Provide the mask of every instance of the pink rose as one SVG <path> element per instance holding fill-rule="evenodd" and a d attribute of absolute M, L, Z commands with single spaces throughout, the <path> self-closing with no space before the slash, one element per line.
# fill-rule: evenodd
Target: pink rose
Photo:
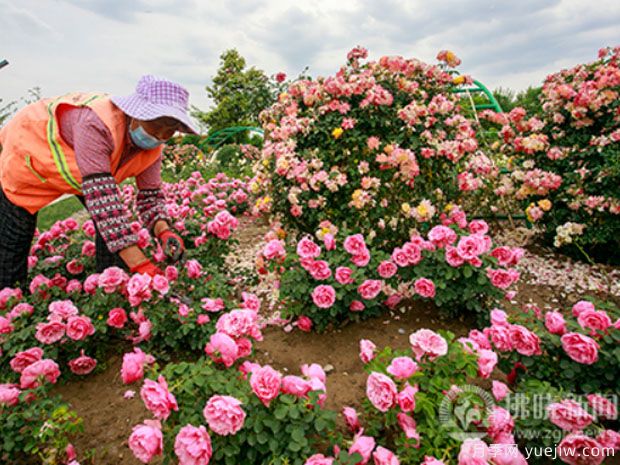
<path fill-rule="evenodd" d="M 337 267 L 335 274 L 335 278 L 337 282 L 343 285 L 354 283 L 351 277 L 352 273 L 352 269 L 351 269 L 347 267 Z"/>
<path fill-rule="evenodd" d="M 469 338 L 479 345 L 477 347 L 484 349 L 491 349 L 491 345 L 487 335 L 482 332 L 478 330 L 471 330 L 469 333 Z"/>
<path fill-rule="evenodd" d="M 566 399 L 558 403 L 549 404 L 546 409 L 548 413 L 551 422 L 562 429 L 570 432 L 574 432 L 582 430 L 591 424 L 594 419 L 592 415 L 585 410 L 575 401 L 570 399 Z"/>
<path fill-rule="evenodd" d="M 446 354 L 448 350 L 448 346 L 446 340 L 438 334 L 428 329 L 420 329 L 410 335 L 409 340 L 417 361 L 419 361 L 424 355 L 428 355 L 430 360 Z"/>
<path fill-rule="evenodd" d="M 577 302 L 572 308 L 572 312 L 573 316 L 578 317 L 580 313 L 587 310 L 594 311 L 595 311 L 595 307 L 594 306 L 591 302 L 582 300 L 582 301 Z"/>
<path fill-rule="evenodd" d="M 487 465 L 491 455 L 487 444 L 479 439 L 466 439 L 461 445 L 460 451 L 458 457 L 458 465 Z"/>
<path fill-rule="evenodd" d="M 373 299 L 378 296 L 381 290 L 382 281 L 378 280 L 365 280 L 358 288 L 358 293 L 363 299 L 368 300 Z"/>
<path fill-rule="evenodd" d="M 598 359 L 598 353 L 599 345 L 590 337 L 577 333 L 572 332 L 564 334 L 561 338 L 562 348 L 571 359 L 577 362 L 588 365 L 594 364 Z"/>
<path fill-rule="evenodd" d="M 163 448 L 163 437 L 159 421 L 151 420 L 145 420 L 143 424 L 136 425 L 133 429 L 128 441 L 129 446 L 135 457 L 144 463 L 149 463 L 154 457 L 162 454 Z"/>
<path fill-rule="evenodd" d="M 408 439 L 415 439 L 418 443 L 417 447 L 419 447 L 419 443 L 420 439 L 419 434 L 416 429 L 416 423 L 414 419 L 406 413 L 402 412 L 397 414 L 397 418 L 399 425 L 405 434 Z"/>
<path fill-rule="evenodd" d="M 365 309 L 365 305 L 360 301 L 358 300 L 353 300 L 349 306 L 349 309 L 354 312 L 359 312 L 364 310 Z"/>
<path fill-rule="evenodd" d="M 430 298 L 435 298 L 435 287 L 434 283 L 430 280 L 426 278 L 420 278 L 415 281 L 414 285 L 414 289 L 416 293 L 423 297 Z"/>
<path fill-rule="evenodd" d="M 87 256 L 91 257 L 95 256 L 96 252 L 96 248 L 95 243 L 89 240 L 85 240 L 83 244 L 81 252 L 83 256 Z"/>
<path fill-rule="evenodd" d="M 89 317 L 83 316 L 73 316 L 68 319 L 66 326 L 66 333 L 68 337 L 76 341 L 85 339 L 88 335 L 89 336 L 95 333 L 95 329 Z"/>
<path fill-rule="evenodd" d="M 197 261 L 199 260 L 188 260 L 185 264 L 185 268 L 187 271 L 187 276 L 192 279 L 197 279 L 201 277 L 202 275 L 202 265 Z"/>
<path fill-rule="evenodd" d="M 490 316 L 490 320 L 492 325 L 501 325 L 508 324 L 507 315 L 505 311 L 495 308 L 491 310 Z"/>
<path fill-rule="evenodd" d="M 428 238 L 436 247 L 443 248 L 449 245 L 451 245 L 457 240 L 457 236 L 454 230 L 450 228 L 445 226 L 440 225 L 433 227 L 428 234 Z"/>
<path fill-rule="evenodd" d="M 510 325 L 510 337 L 512 345 L 518 353 L 526 356 L 539 355 L 542 353 L 540 347 L 540 340 L 537 335 L 523 326 L 519 325 Z"/>
<path fill-rule="evenodd" d="M 252 310 L 242 309 L 237 309 L 221 315 L 216 324 L 216 329 L 217 331 L 228 335 L 234 338 L 238 338 L 244 336 L 249 336 L 260 341 L 263 338 L 258 325 L 258 313 Z"/>
<path fill-rule="evenodd" d="M 38 347 L 34 347 L 23 351 L 19 352 L 11 359 L 10 364 L 11 368 L 17 373 L 22 373 L 24 369 L 33 363 L 42 359 L 43 354 L 43 350 Z"/>
<path fill-rule="evenodd" d="M 365 364 L 374 359 L 375 355 L 376 346 L 371 340 L 361 339 L 360 342 L 360 351 L 359 355 L 361 360 Z"/>
<path fill-rule="evenodd" d="M 96 360 L 88 356 L 84 355 L 84 350 L 81 351 L 81 356 L 72 360 L 68 362 L 69 367 L 72 372 L 77 375 L 84 375 L 88 374 L 94 370 L 97 364 Z"/>
<path fill-rule="evenodd" d="M 334 237 L 333 234 L 328 233 L 324 235 L 323 239 L 326 250 L 330 251 L 335 249 L 336 247 L 336 242 Z"/>
<path fill-rule="evenodd" d="M 15 305 L 7 315 L 9 320 L 13 320 L 23 315 L 32 315 L 34 311 L 34 307 L 27 303 L 20 303 Z"/>
<path fill-rule="evenodd" d="M 281 386 L 281 374 L 268 365 L 266 365 L 257 370 L 253 371 L 250 380 L 250 384 L 253 392 L 254 392 L 264 405 L 268 407 L 271 401 L 277 397 Z"/>
<path fill-rule="evenodd" d="M 415 401 L 415 395 L 418 391 L 418 385 L 412 386 L 407 382 L 402 391 L 397 394 L 397 402 L 399 406 L 403 412 L 414 412 L 416 404 Z"/>
<path fill-rule="evenodd" d="M 355 433 L 360 430 L 361 427 L 356 410 L 350 407 L 343 407 L 342 414 L 349 430 L 353 433 Z"/>
<path fill-rule="evenodd" d="M 503 246 L 495 248 L 491 253 L 491 256 L 497 259 L 499 265 L 503 267 L 509 266 L 513 264 L 513 251 L 508 247 Z"/>
<path fill-rule="evenodd" d="M 493 406 L 493 408 L 487 419 L 489 425 L 487 429 L 487 432 L 494 440 L 502 434 L 512 434 L 514 427 L 514 420 L 508 410 L 498 406 Z"/>
<path fill-rule="evenodd" d="M 347 252 L 352 255 L 362 255 L 367 252 L 367 248 L 363 236 L 360 234 L 356 234 L 347 237 L 344 242 L 344 247 Z"/>
<path fill-rule="evenodd" d="M 519 272 L 513 270 L 495 269 L 487 268 L 487 276 L 491 282 L 492 285 L 498 288 L 502 289 L 506 289 L 519 279 Z"/>
<path fill-rule="evenodd" d="M 312 379 L 314 378 L 319 380 L 325 384 L 326 379 L 326 375 L 323 369 L 320 365 L 314 363 L 309 365 L 305 364 L 301 366 L 301 370 L 303 375 L 307 377 Z"/>
<path fill-rule="evenodd" d="M 253 310 L 257 312 L 261 309 L 261 302 L 259 298 L 255 294 L 244 292 L 242 292 L 242 307 L 246 309 Z"/>
<path fill-rule="evenodd" d="M 408 242 L 403 245 L 403 251 L 407 257 L 407 265 L 416 265 L 421 261 L 422 257 L 422 251 L 420 245 L 412 242 Z"/>
<path fill-rule="evenodd" d="M 557 447 L 557 456 L 564 462 L 571 465 L 600 465 L 606 457 L 600 445 L 595 439 L 580 433 L 573 433 L 563 438 Z"/>
<path fill-rule="evenodd" d="M 473 220 L 469 223 L 468 228 L 470 233 L 473 234 L 480 234 L 484 235 L 488 232 L 489 228 L 488 224 L 483 220 Z"/>
<path fill-rule="evenodd" d="M 322 308 L 328 308 L 332 307 L 335 302 L 336 294 L 334 288 L 330 285 L 318 285 L 314 290 L 311 295 L 314 303 L 317 307 Z"/>
<path fill-rule="evenodd" d="M 392 375 L 397 379 L 401 379 L 402 380 L 407 379 L 413 375 L 418 369 L 418 365 L 409 357 L 404 356 L 402 357 L 397 357 L 393 359 L 390 365 L 387 369 L 387 372 Z"/>
<path fill-rule="evenodd" d="M 379 265 L 377 270 L 380 276 L 385 279 L 388 279 L 395 275 L 397 271 L 397 266 L 393 262 L 388 260 L 383 260 Z"/>
<path fill-rule="evenodd" d="M 217 312 L 223 310 L 225 307 L 223 299 L 219 298 L 214 299 L 210 298 L 204 298 L 200 300 L 202 304 L 201 308 L 209 312 Z"/>
<path fill-rule="evenodd" d="M 361 435 L 362 431 L 354 437 L 354 442 L 348 451 L 349 455 L 356 453 L 360 454 L 362 457 L 362 461 L 358 463 L 364 464 L 368 463 L 372 452 L 375 447 L 375 442 L 374 438 L 367 436 Z"/>
<path fill-rule="evenodd" d="M 419 465 L 446 465 L 444 462 L 433 457 L 429 456 L 425 456 L 424 459 L 424 461 Z"/>
<path fill-rule="evenodd" d="M 179 465 L 208 465 L 212 455 L 212 447 L 210 437 L 205 427 L 201 425 L 198 427 L 189 424 L 180 429 L 175 439 L 174 448 L 176 456 L 179 458 Z"/>
<path fill-rule="evenodd" d="M 373 454 L 374 465 L 399 465 L 400 463 L 397 457 L 394 453 L 387 449 L 380 446 L 378 446 Z"/>
<path fill-rule="evenodd" d="M 364 253 L 357 255 L 352 256 L 351 261 L 358 267 L 365 267 L 369 262 L 371 257 L 368 251 L 365 251 Z"/>
<path fill-rule="evenodd" d="M 498 361 L 497 355 L 494 351 L 485 349 L 479 349 L 478 352 L 478 374 L 484 379 L 489 378 L 492 372 Z"/>
<path fill-rule="evenodd" d="M 445 259 L 448 264 L 453 267 L 458 267 L 464 264 L 465 260 L 459 255 L 458 251 L 455 247 L 451 246 L 446 246 Z"/>
<path fill-rule="evenodd" d="M 241 407 L 242 403 L 236 398 L 229 396 L 215 395 L 209 399 L 203 411 L 203 414 L 211 430 L 217 434 L 222 435 L 235 435 L 243 426 L 246 415 Z"/>
<path fill-rule="evenodd" d="M 302 258 L 317 258 L 321 253 L 321 248 L 315 243 L 310 239 L 304 238 L 299 241 L 297 248 L 297 254 Z"/>
<path fill-rule="evenodd" d="M 314 279 L 319 280 L 324 280 L 329 278 L 332 274 L 331 270 L 328 263 L 323 260 L 317 260 L 319 261 L 314 261 L 310 263 L 306 269 L 311 275 Z"/>
<path fill-rule="evenodd" d="M 19 400 L 19 396 L 21 392 L 18 386 L 13 384 L 0 384 L 0 407 L 5 406 L 14 406 L 18 404 Z"/>
<path fill-rule="evenodd" d="M 605 430 L 600 432 L 596 439 L 599 444 L 604 447 L 612 449 L 615 451 L 620 449 L 620 433 L 612 430 Z"/>
<path fill-rule="evenodd" d="M 165 379 L 163 376 L 159 376 L 157 382 L 149 379 L 146 379 L 140 393 L 142 399 L 147 409 L 149 409 L 157 419 L 166 420 L 172 410 L 178 411 L 178 406 L 175 397 L 170 393 Z"/>
<path fill-rule="evenodd" d="M 606 312 L 587 309 L 580 312 L 577 318 L 577 320 L 580 326 L 585 329 L 590 329 L 590 336 L 596 336 L 598 331 L 605 332 L 612 325 L 612 321 Z"/>
<path fill-rule="evenodd" d="M 136 347 L 133 352 L 131 352 L 124 354 L 121 370 L 121 377 L 124 384 L 130 384 L 143 378 L 144 374 L 144 365 L 155 362 L 152 356 L 146 354 L 140 349 Z"/>
<path fill-rule="evenodd" d="M 278 259 L 284 259 L 286 256 L 286 254 L 282 240 L 273 239 L 266 244 L 263 250 L 263 255 L 267 260 Z"/>
<path fill-rule="evenodd" d="M 115 308 L 110 310 L 108 314 L 107 324 L 112 327 L 118 328 L 122 329 L 127 321 L 127 315 L 124 309 L 120 308 Z"/>
<path fill-rule="evenodd" d="M 128 276 L 121 268 L 112 266 L 106 269 L 99 275 L 98 282 L 98 286 L 103 289 L 105 293 L 109 294 L 115 292 L 120 285 L 124 284 L 128 280 Z"/>
<path fill-rule="evenodd" d="M 206 354 L 210 356 L 216 363 L 223 363 L 227 368 L 233 365 L 235 361 L 239 358 L 238 347 L 234 339 L 225 333 L 217 332 L 210 337 L 210 341 L 206 344 L 205 349 Z"/>
<path fill-rule="evenodd" d="M 397 389 L 395 383 L 390 378 L 383 374 L 375 372 L 372 372 L 367 379 L 366 394 L 371 403 L 379 410 L 382 412 L 386 412 L 396 403 Z"/>
<path fill-rule="evenodd" d="M 22 389 L 32 389 L 40 386 L 40 381 L 42 378 L 51 383 L 54 384 L 60 375 L 60 371 L 58 366 L 52 359 L 43 359 L 35 362 L 26 367 L 21 373 L 20 384 Z"/>
<path fill-rule="evenodd" d="M 60 320 L 64 320 L 69 318 L 69 317 L 78 315 L 79 312 L 77 308 L 70 300 L 64 300 L 60 301 L 55 301 L 49 304 L 48 309 L 51 315 L 58 316 Z"/>
<path fill-rule="evenodd" d="M 152 282 L 152 288 L 157 291 L 160 295 L 165 295 L 168 293 L 169 289 L 169 283 L 167 278 L 163 276 L 159 275 L 157 275 L 153 277 Z"/>
<path fill-rule="evenodd" d="M 478 257 L 483 252 L 486 245 L 484 240 L 481 236 L 473 234 L 475 235 L 463 236 L 459 241 L 456 248 L 458 255 L 464 260 L 468 261 Z"/>
<path fill-rule="evenodd" d="M 563 316 L 560 312 L 554 311 L 549 311 L 545 313 L 545 326 L 549 332 L 553 334 L 562 335 L 566 333 L 566 328 L 565 321 Z"/>
<path fill-rule="evenodd" d="M 498 350 L 503 351 L 510 351 L 513 349 L 513 345 L 511 337 L 511 325 L 502 324 L 500 325 L 494 325 L 490 328 L 486 329 L 490 337 L 493 344 Z"/>
<path fill-rule="evenodd" d="M 65 334 L 65 326 L 62 322 L 58 321 L 52 321 L 48 323 L 37 323 L 37 331 L 35 337 L 38 341 L 44 344 L 52 344 L 62 339 Z"/>
<path fill-rule="evenodd" d="M 312 320 L 306 316 L 301 315 L 297 320 L 296 324 L 299 329 L 305 332 L 310 332 L 312 328 Z"/>
<path fill-rule="evenodd" d="M 164 271 L 164 275 L 169 282 L 173 282 L 177 280 L 178 278 L 178 269 L 174 266 L 170 265 L 166 267 Z"/>
<path fill-rule="evenodd" d="M 309 381 L 297 376 L 288 375 L 282 378 L 282 382 L 281 389 L 282 393 L 286 394 L 290 394 L 299 397 L 304 397 L 310 391 L 312 387 Z"/>
<path fill-rule="evenodd" d="M 600 395 L 596 394 L 587 394 L 587 400 L 588 404 L 596 414 L 600 418 L 614 420 L 618 418 L 617 408 L 615 403 L 604 397 Z"/>
<path fill-rule="evenodd" d="M 304 462 L 304 465 L 332 465 L 334 460 L 334 459 L 330 457 L 326 457 L 322 454 L 315 454 L 310 457 Z"/>
<path fill-rule="evenodd" d="M 84 281 L 84 291 L 88 294 L 94 295 L 97 290 L 98 285 L 99 287 L 99 274 L 95 273 L 87 277 Z"/>
<path fill-rule="evenodd" d="M 401 248 L 396 247 L 393 251 L 391 256 L 391 260 L 397 265 L 400 267 L 405 267 L 409 265 L 409 257 L 407 253 Z"/>
<path fill-rule="evenodd" d="M 508 394 L 510 391 L 507 385 L 502 382 L 494 380 L 493 379 L 492 386 L 492 392 L 495 399 L 499 402 L 503 400 Z"/>
<path fill-rule="evenodd" d="M 66 287 L 65 290 L 67 294 L 78 293 L 82 291 L 82 286 L 81 282 L 76 279 L 73 279 L 68 282 Z"/>

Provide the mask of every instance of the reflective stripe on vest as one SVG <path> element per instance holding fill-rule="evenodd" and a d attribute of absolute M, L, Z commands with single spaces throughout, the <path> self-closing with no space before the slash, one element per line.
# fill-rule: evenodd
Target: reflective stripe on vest
<path fill-rule="evenodd" d="M 81 192 L 81 186 L 73 176 L 67 164 L 66 157 L 58 140 L 59 136 L 59 129 L 56 122 L 55 108 L 62 98 L 62 96 L 48 105 L 48 114 L 49 118 L 47 128 L 47 138 L 55 164 L 59 173 L 69 186 L 79 192 Z M 101 95 L 94 95 L 83 102 L 78 104 L 78 106 L 86 106 L 94 100 L 103 96 Z"/>

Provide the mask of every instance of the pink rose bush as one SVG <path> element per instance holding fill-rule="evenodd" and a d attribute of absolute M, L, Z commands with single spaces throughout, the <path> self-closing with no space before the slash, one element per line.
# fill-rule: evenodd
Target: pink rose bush
<path fill-rule="evenodd" d="M 260 195 L 256 210 L 276 213 L 287 227 L 307 233 L 321 228 L 321 222 L 346 223 L 349 229 L 366 237 L 372 232 L 378 242 L 391 248 L 407 240 L 409 228 L 428 228 L 447 204 L 455 200 L 460 192 L 455 173 L 464 168 L 477 151 L 478 143 L 473 125 L 461 112 L 457 95 L 453 93 L 453 79 L 443 64 L 431 65 L 412 58 L 384 56 L 375 61 L 364 61 L 369 55 L 365 52 L 349 54 L 347 62 L 335 75 L 315 80 L 303 79 L 292 82 L 276 103 L 260 115 L 266 137 L 250 188 Z M 361 248 L 352 254 L 355 262 L 363 263 L 367 254 Z M 331 248 L 333 237 L 329 237 L 327 249 Z"/>
<path fill-rule="evenodd" d="M 620 386 L 617 378 L 610 375 L 619 369 L 619 362 L 612 354 L 620 339 L 620 329 L 610 323 L 620 318 L 620 311 L 613 303 L 593 302 L 582 300 L 574 304 L 571 310 L 560 309 L 550 310 L 546 312 L 518 310 L 511 312 L 510 316 L 498 317 L 499 311 L 495 311 L 495 320 L 491 315 L 491 325 L 483 329 L 481 335 L 478 331 L 470 333 L 470 341 L 478 351 L 483 344 L 488 349 L 494 348 L 498 358 L 498 366 L 508 375 L 511 382 L 520 381 L 525 382 L 529 379 L 550 380 L 569 391 L 583 393 L 616 391 Z M 515 364 L 520 364 L 524 369 L 515 371 Z"/>
<path fill-rule="evenodd" d="M 238 463 L 263 463 L 286 454 L 291 459 L 302 463 L 317 452 L 321 437 L 335 429 L 335 413 L 324 409 L 322 405 L 327 394 L 324 370 L 318 364 L 303 365 L 301 376 L 293 375 L 283 376 L 267 364 L 262 366 L 247 360 L 238 367 L 224 368 L 218 366 L 205 357 L 194 363 L 170 363 L 158 375 L 158 382 L 146 379 L 140 394 L 146 406 L 157 420 L 147 420 L 135 427 L 129 439 L 130 449 L 139 460 L 149 460 L 162 453 L 166 459 L 175 457 L 182 465 L 202 465 L 223 460 L 223 456 L 232 454 Z"/>
<path fill-rule="evenodd" d="M 405 298 L 429 299 L 452 314 L 465 311 L 484 311 L 490 303 L 499 302 L 520 276 L 515 267 L 523 255 L 522 248 L 493 247 L 492 239 L 487 235 L 488 225 L 479 219 L 468 222 L 465 214 L 455 206 L 442 220 L 444 224 L 431 228 L 426 239 L 422 236 L 412 236 L 410 240 L 388 254 L 374 247 L 360 234 L 347 235 L 335 230 L 333 247 L 328 248 L 320 241 L 330 227 L 326 224 L 316 232 L 315 238 L 304 237 L 296 244 L 284 244 L 282 240 L 272 239 L 259 254 L 261 267 L 273 272 L 280 280 L 279 294 L 286 304 L 284 310 L 285 316 L 302 316 L 311 320 L 313 327 L 322 331 L 328 324 L 363 319 L 379 314 L 386 306 L 392 308 Z M 280 251 L 274 255 L 269 249 L 276 242 Z M 267 237 L 274 237 L 274 233 L 270 232 Z"/>
<path fill-rule="evenodd" d="M 525 211 L 529 220 L 539 224 L 549 242 L 583 258 L 582 251 L 604 261 L 618 263 L 617 249 L 619 245 L 617 231 L 620 227 L 620 177 L 613 169 L 620 139 L 620 123 L 617 118 L 615 96 L 619 83 L 620 47 L 602 48 L 595 61 L 579 65 L 548 75 L 541 89 L 539 113 L 529 116 L 523 108 L 516 108 L 506 114 L 498 114 L 488 111 L 481 115 L 497 127 L 500 139 L 495 150 L 516 161 L 506 173 L 493 180 L 494 193 L 504 199 L 518 203 Z M 600 179 L 598 173 L 609 173 Z"/>

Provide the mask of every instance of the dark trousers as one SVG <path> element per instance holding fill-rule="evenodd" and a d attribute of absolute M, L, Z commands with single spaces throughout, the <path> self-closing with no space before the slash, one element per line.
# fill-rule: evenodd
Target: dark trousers
<path fill-rule="evenodd" d="M 6 287 L 19 287 L 26 291 L 28 290 L 28 269 L 27 262 L 37 222 L 37 214 L 32 214 L 23 208 L 15 205 L 9 201 L 0 186 L 0 290 Z M 125 265 L 118 255 L 109 251 L 95 224 L 96 234 L 95 242 L 96 246 L 96 268 L 99 273 L 110 266 L 116 266 L 126 269 Z M 79 199 L 84 203 L 83 198 Z"/>

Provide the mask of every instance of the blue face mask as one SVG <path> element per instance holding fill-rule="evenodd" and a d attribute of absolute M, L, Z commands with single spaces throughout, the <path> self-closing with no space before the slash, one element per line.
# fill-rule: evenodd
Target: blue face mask
<path fill-rule="evenodd" d="M 130 130 L 130 136 L 133 143 L 140 148 L 145 150 L 149 150 L 153 149 L 157 147 L 165 142 L 147 133 L 142 127 L 143 126 L 138 126 L 136 129 Z"/>

